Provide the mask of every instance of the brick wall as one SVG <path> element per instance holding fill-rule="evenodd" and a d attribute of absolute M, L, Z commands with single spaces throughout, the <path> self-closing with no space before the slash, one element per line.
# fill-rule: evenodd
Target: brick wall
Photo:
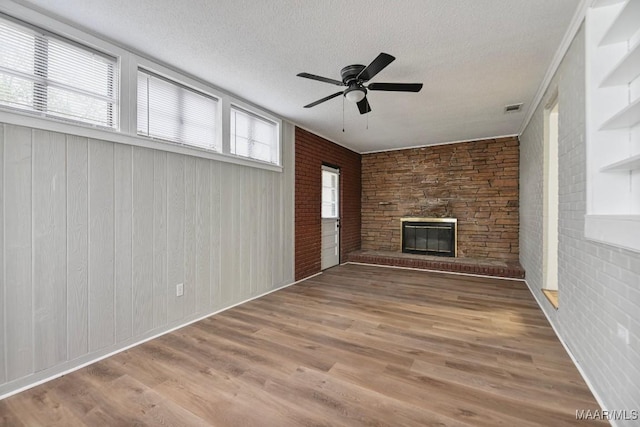
<path fill-rule="evenodd" d="M 597 394 L 608 410 L 638 409 L 640 392 L 640 254 L 587 240 L 584 236 L 584 219 L 587 203 L 587 193 L 585 91 L 585 32 L 583 27 L 577 34 L 546 94 L 521 137 L 521 263 L 527 273 L 527 281 L 534 295 L 562 339 L 570 349 Z M 555 310 L 542 294 L 543 278 L 543 237 L 542 233 L 543 215 L 544 149 L 544 108 L 557 91 L 559 110 L 559 267 L 558 278 L 559 308 Z M 617 324 L 624 326 L 630 333 L 630 345 L 617 337 Z M 638 420 L 617 421 L 618 426 L 637 426 Z"/>
<path fill-rule="evenodd" d="M 303 129 L 296 128 L 295 133 L 295 276 L 297 280 L 319 272 L 321 267 L 321 172 L 323 163 L 340 168 L 340 215 L 341 219 L 340 250 L 341 261 L 345 259 L 345 255 L 354 250 L 360 249 L 361 171 L 361 155 L 335 144 Z"/>
<path fill-rule="evenodd" d="M 452 217 L 458 219 L 458 257 L 485 257 L 509 260 L 518 260 L 518 238 L 519 215 L 518 210 L 518 141 L 516 137 L 504 138 L 368 154 L 362 156 L 362 249 L 396 251 L 401 251 L 401 217 Z"/>

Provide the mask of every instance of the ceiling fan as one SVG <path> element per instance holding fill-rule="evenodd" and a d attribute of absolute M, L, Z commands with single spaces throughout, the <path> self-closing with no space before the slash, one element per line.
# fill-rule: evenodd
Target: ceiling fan
<path fill-rule="evenodd" d="M 360 65 L 350 65 L 343 68 L 341 71 L 342 82 L 337 80 L 307 73 L 299 73 L 297 76 L 332 84 L 339 86 L 346 86 L 347 89 L 340 91 L 304 106 L 304 108 L 310 108 L 343 94 L 346 99 L 357 104 L 360 114 L 365 114 L 371 111 L 366 95 L 368 91 L 418 92 L 422 89 L 423 83 L 370 83 L 365 86 L 366 83 L 396 59 L 393 56 L 385 53 L 380 53 L 368 66 Z"/>

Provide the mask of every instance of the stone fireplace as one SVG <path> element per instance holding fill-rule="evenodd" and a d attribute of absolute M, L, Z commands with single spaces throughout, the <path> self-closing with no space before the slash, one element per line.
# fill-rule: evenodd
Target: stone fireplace
<path fill-rule="evenodd" d="M 367 154 L 362 155 L 362 220 L 361 249 L 367 251 L 385 251 L 401 254 L 404 237 L 401 219 L 414 218 L 456 219 L 455 261 L 460 262 L 465 258 L 518 261 L 519 237 L 519 154 L 517 136 Z M 414 253 L 426 253 L 421 249 L 408 249 Z"/>

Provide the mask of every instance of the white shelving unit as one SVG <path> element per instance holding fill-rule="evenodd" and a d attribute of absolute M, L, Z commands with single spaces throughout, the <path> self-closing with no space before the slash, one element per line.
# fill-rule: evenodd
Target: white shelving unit
<path fill-rule="evenodd" d="M 600 128 L 602 130 L 609 130 L 632 127 L 640 123 L 640 97 L 626 107 L 616 113 L 610 118 L 604 122 Z"/>
<path fill-rule="evenodd" d="M 599 39 L 595 34 L 591 35 L 597 42 L 591 41 L 589 58 L 595 63 L 586 65 L 591 68 L 592 81 L 587 84 L 591 86 L 589 102 L 598 106 L 591 108 L 593 115 L 589 119 L 602 124 L 591 131 L 592 140 L 596 143 L 606 143 L 610 156 L 602 155 L 601 159 L 613 158 L 618 160 L 597 167 L 600 172 L 608 172 L 625 170 L 629 171 L 640 170 L 638 162 L 634 160 L 640 153 L 640 141 L 632 141 L 640 132 L 633 132 L 640 121 L 640 0 L 626 0 L 610 6 L 592 9 L 589 25 L 595 27 L 595 32 L 602 31 L 603 35 Z M 596 86 L 598 75 L 605 75 Z M 609 131 L 619 131 L 614 135 Z"/>
<path fill-rule="evenodd" d="M 599 44 L 603 46 L 615 43 L 625 42 L 631 38 L 638 29 L 638 22 L 640 22 L 640 2 L 631 0 L 626 3 L 616 16 L 612 24 L 606 32 Z"/>
<path fill-rule="evenodd" d="M 610 73 L 604 78 L 601 87 L 604 87 L 620 85 L 626 85 L 640 75 L 640 43 L 637 43 L 612 69 Z"/>
<path fill-rule="evenodd" d="M 640 0 L 599 1 L 588 11 L 586 28 L 587 106 L 587 213 L 585 219 L 585 236 L 590 239 L 640 252 L 640 159 Z"/>
<path fill-rule="evenodd" d="M 620 172 L 636 170 L 640 170 L 640 155 L 636 155 L 631 157 L 630 157 L 603 167 L 601 170 L 603 172 L 611 172 L 616 171 Z"/>

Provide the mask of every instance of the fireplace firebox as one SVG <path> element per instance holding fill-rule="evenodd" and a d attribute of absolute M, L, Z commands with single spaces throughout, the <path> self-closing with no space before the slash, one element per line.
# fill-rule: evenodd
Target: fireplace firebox
<path fill-rule="evenodd" d="M 453 218 L 402 218 L 401 241 L 402 252 L 407 253 L 453 257 L 457 257 L 457 219 Z"/>

